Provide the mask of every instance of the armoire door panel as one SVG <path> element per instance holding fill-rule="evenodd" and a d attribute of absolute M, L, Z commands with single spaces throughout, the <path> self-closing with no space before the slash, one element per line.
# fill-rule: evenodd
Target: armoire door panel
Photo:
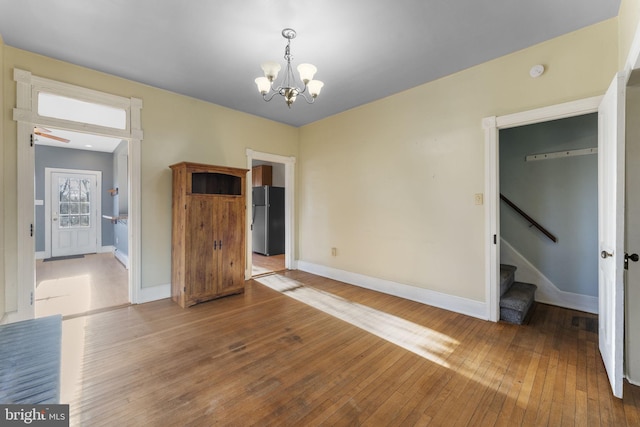
<path fill-rule="evenodd" d="M 213 245 L 214 239 L 215 202 L 209 199 L 197 197 L 191 197 L 188 202 L 187 209 L 187 252 L 186 263 L 187 277 L 186 284 L 189 302 L 193 303 L 208 299 L 208 295 L 217 294 L 214 259 L 217 255 Z"/>

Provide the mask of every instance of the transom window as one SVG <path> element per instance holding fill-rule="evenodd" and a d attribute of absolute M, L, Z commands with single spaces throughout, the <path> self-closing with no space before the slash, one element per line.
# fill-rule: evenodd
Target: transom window
<path fill-rule="evenodd" d="M 87 123 L 117 129 L 127 129 L 127 112 L 123 109 L 67 97 L 45 92 L 38 92 L 38 99 L 37 112 L 40 116 L 60 119 L 83 123 Z"/>

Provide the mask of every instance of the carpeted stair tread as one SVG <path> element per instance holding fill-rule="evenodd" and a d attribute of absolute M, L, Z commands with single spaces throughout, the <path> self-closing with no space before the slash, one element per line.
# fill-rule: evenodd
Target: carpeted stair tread
<path fill-rule="evenodd" d="M 510 288 L 514 281 L 514 275 L 517 268 L 516 266 L 504 264 L 500 264 L 500 294 L 501 296 Z"/>
<path fill-rule="evenodd" d="M 523 310 L 534 298 L 537 287 L 536 285 L 519 282 L 514 282 L 507 292 L 503 296 L 500 301 L 500 307 L 501 307 L 519 310 Z"/>
<path fill-rule="evenodd" d="M 514 282 L 508 290 L 500 299 L 500 319 L 507 322 L 518 324 L 522 324 L 535 299 L 535 293 L 537 286 L 532 284 L 519 282 Z"/>

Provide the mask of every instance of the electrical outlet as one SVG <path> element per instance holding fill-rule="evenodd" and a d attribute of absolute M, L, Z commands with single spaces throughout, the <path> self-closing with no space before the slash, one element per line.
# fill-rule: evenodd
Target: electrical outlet
<path fill-rule="evenodd" d="M 333 247 L 331 249 L 331 255 L 333 256 L 337 256 L 337 248 Z"/>
<path fill-rule="evenodd" d="M 483 193 L 476 193 L 474 197 L 475 205 L 483 205 Z"/>

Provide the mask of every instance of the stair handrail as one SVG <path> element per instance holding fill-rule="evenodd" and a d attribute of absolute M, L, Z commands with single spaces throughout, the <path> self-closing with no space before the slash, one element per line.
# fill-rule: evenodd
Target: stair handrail
<path fill-rule="evenodd" d="M 551 240 L 555 243 L 557 242 L 557 238 L 551 233 L 536 221 L 533 219 L 521 209 L 510 200 L 501 193 L 500 194 L 500 199 L 502 200 L 524 218 L 533 226 L 535 227 Z"/>

